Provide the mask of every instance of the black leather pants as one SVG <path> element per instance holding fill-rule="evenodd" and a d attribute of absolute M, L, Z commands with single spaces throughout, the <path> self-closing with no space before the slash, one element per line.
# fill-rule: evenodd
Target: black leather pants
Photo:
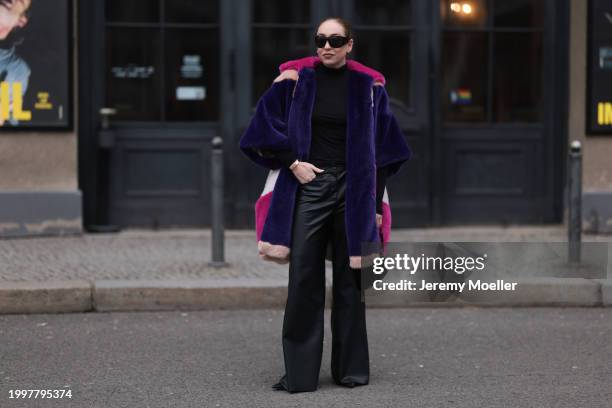
<path fill-rule="evenodd" d="M 369 380 L 369 361 L 365 314 L 365 303 L 361 300 L 360 270 L 350 268 L 345 229 L 345 207 L 346 171 L 343 165 L 318 165 L 325 172 L 317 173 L 313 181 L 300 185 L 297 194 L 293 224 L 291 254 L 289 270 L 288 297 L 285 310 L 282 337 L 286 373 L 279 382 L 288 392 L 313 391 L 317 389 L 323 348 L 325 289 L 325 256 L 328 240 L 332 240 L 333 254 L 333 290 L 331 320 L 332 342 L 331 371 L 335 384 L 350 386 L 367 384 Z"/>

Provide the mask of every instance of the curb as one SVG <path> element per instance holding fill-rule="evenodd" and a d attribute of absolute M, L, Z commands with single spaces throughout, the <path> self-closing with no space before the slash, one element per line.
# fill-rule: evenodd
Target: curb
<path fill-rule="evenodd" d="M 204 310 L 227 309 L 275 308 L 285 307 L 286 287 L 274 283 L 262 284 L 252 284 L 236 282 L 213 282 L 206 280 L 138 281 L 116 280 L 102 280 L 94 282 L 92 290 L 93 306 L 96 311 L 128 311 L 200 309 Z"/>
<path fill-rule="evenodd" d="M 92 310 L 92 291 L 90 282 L 82 280 L 70 280 L 72 281 L 18 282 L 0 282 L 0 314 L 7 314 L 52 313 L 83 312 Z"/>
<path fill-rule="evenodd" d="M 233 280 L 149 280 L 145 281 L 123 280 L 101 280 L 90 282 L 82 280 L 34 282 L 0 282 L 0 314 L 62 313 L 95 311 L 99 312 L 181 310 L 236 310 L 265 308 L 284 309 L 287 297 L 287 280 L 266 281 L 237 279 Z M 385 308 L 400 307 L 439 307 L 491 306 L 500 307 L 571 306 L 577 307 L 612 306 L 612 279 L 552 278 L 530 278 L 517 280 L 518 284 L 516 292 L 470 292 L 459 294 L 445 294 L 441 292 L 387 293 L 383 296 L 372 295 L 371 289 L 366 294 L 367 307 Z M 326 308 L 331 306 L 331 286 L 326 288 Z"/>
<path fill-rule="evenodd" d="M 595 279 L 596 282 L 600 284 L 602 304 L 605 306 L 612 306 L 612 279 Z"/>

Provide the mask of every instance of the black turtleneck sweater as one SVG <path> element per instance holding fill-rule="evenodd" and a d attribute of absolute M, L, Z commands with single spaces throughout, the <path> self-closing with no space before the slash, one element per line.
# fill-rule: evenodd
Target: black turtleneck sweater
<path fill-rule="evenodd" d="M 309 158 L 309 162 L 320 168 L 325 169 L 326 165 L 335 162 L 346 163 L 347 105 L 348 70 L 346 64 L 339 68 L 330 68 L 319 62 L 315 67 L 316 81 L 316 91 L 311 123 L 312 129 L 312 137 Z M 388 169 L 384 167 L 377 169 L 376 180 L 376 212 L 382 215 L 382 202 Z M 285 167 L 289 167 L 296 159 L 297 155 L 291 150 L 267 152 L 280 160 Z"/>

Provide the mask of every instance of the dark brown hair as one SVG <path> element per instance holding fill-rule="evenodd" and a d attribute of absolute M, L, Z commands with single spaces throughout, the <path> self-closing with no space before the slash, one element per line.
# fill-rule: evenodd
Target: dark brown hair
<path fill-rule="evenodd" d="M 345 36 L 349 39 L 353 37 L 353 31 L 351 26 L 349 22 L 340 17 L 329 17 L 320 21 L 320 22 L 317 27 L 317 32 L 320 25 L 329 20 L 334 20 L 338 23 L 343 27 L 345 32 Z"/>
<path fill-rule="evenodd" d="M 30 17 L 30 9 L 33 0 L 0 0 L 0 6 L 10 11 L 15 5 L 20 4 L 24 6 L 24 11 L 21 13 L 20 18 L 26 18 L 26 24 Z M 0 40 L 0 44 L 2 44 L 2 46 L 6 46 L 6 44 L 12 44 L 12 46 L 16 46 L 23 43 L 23 37 L 18 37 L 20 32 L 23 28 L 22 26 L 18 26 L 13 28 L 6 38 L 4 40 Z"/>
<path fill-rule="evenodd" d="M 16 3 L 22 3 L 26 9 L 27 11 L 31 5 L 31 1 L 27 4 L 25 0 L 0 0 L 0 6 L 2 6 L 8 9 L 11 9 L 15 4 Z"/>

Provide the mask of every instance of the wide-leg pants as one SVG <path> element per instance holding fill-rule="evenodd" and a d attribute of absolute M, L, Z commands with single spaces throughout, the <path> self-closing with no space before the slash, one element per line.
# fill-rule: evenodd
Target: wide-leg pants
<path fill-rule="evenodd" d="M 317 174 L 313 181 L 300 185 L 296 197 L 296 204 L 293 221 L 292 240 L 289 268 L 288 296 L 284 316 L 282 339 L 285 367 L 286 372 L 280 381 L 288 392 L 311 391 L 317 390 L 323 347 L 325 291 L 325 257 L 328 241 L 332 240 L 333 256 L 333 280 L 331 321 L 332 341 L 331 370 L 334 383 L 351 386 L 368 384 L 369 378 L 369 361 L 365 314 L 365 304 L 361 297 L 360 269 L 350 269 L 345 226 L 345 208 L 346 168 L 341 164 L 318 165 L 326 171 Z"/>

